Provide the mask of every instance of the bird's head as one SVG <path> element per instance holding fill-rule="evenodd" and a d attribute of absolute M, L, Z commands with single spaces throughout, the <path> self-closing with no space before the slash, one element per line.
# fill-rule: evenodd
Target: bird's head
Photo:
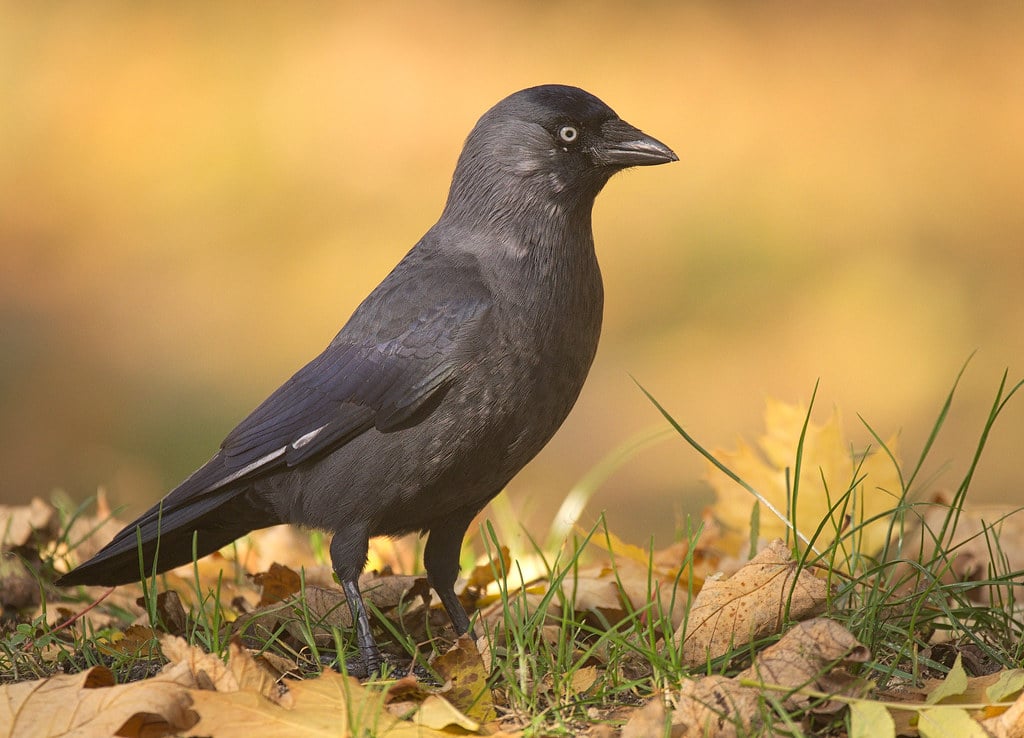
<path fill-rule="evenodd" d="M 609 106 L 583 89 L 561 85 L 545 85 L 518 91 L 499 102 L 481 117 L 467 139 L 454 174 L 447 210 L 471 211 L 492 220 L 524 213 L 538 206 L 549 212 L 591 207 L 595 196 L 614 173 L 630 167 L 668 163 L 678 158 L 667 146 L 621 119 Z"/>

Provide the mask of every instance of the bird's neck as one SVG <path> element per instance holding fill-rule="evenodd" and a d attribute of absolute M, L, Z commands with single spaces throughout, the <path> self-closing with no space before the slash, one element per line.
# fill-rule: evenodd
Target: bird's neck
<path fill-rule="evenodd" d="M 462 234 L 456 241 L 461 247 L 487 254 L 489 260 L 517 270 L 541 271 L 560 268 L 562 264 L 585 267 L 593 259 L 592 200 L 561 202 L 548 198 L 493 199 L 466 207 L 464 201 L 449 204 L 438 224 L 443 232 Z"/>

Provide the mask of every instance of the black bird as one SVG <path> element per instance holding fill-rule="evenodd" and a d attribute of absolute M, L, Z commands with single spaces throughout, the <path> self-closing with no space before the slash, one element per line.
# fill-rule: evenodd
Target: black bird
<path fill-rule="evenodd" d="M 382 664 L 357 585 L 371 537 L 428 531 L 424 567 L 457 632 L 469 632 L 470 622 L 454 591 L 461 541 L 472 519 L 550 439 L 574 405 L 594 358 L 602 320 L 603 286 L 594 248 L 591 219 L 593 200 L 613 174 L 628 167 L 677 161 L 671 149 L 622 120 L 598 98 L 574 86 L 544 85 L 513 93 L 484 114 L 467 137 L 441 218 L 360 305 L 326 350 L 288 380 L 230 433 L 215 456 L 119 534 L 95 556 L 58 580 L 58 585 L 116 585 L 140 579 L 139 538 L 144 572 L 160 572 L 192 561 L 193 549 L 202 557 L 255 529 L 287 522 L 331 531 L 331 560 L 352 612 L 359 648 L 369 673 Z"/>

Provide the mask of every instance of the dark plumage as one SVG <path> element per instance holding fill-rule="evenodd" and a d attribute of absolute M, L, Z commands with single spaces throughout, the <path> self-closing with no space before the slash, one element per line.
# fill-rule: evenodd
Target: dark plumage
<path fill-rule="evenodd" d="M 548 85 L 523 90 L 504 99 L 485 114 L 470 133 L 456 167 L 447 203 L 439 220 L 361 304 L 325 351 L 294 375 L 229 434 L 214 457 L 119 534 L 94 557 L 58 580 L 59 585 L 115 585 L 139 579 L 137 536 L 141 536 L 144 571 L 162 571 L 191 561 L 195 535 L 198 555 L 206 555 L 254 529 L 287 522 L 333 531 L 331 558 L 357 623 L 357 640 L 368 670 L 378 669 L 381 657 L 372 637 L 357 585 L 371 536 L 427 531 L 424 566 L 458 633 L 467 632 L 470 623 L 454 592 L 461 541 L 473 517 L 549 440 L 575 403 L 596 351 L 602 318 L 603 288 L 593 243 L 591 213 L 595 197 L 613 173 L 630 166 L 659 164 L 677 160 L 671 149 L 626 123 L 599 99 L 575 87 Z"/>

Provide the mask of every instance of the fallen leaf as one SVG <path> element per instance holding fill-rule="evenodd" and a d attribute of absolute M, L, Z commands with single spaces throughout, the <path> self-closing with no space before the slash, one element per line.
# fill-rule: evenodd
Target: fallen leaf
<path fill-rule="evenodd" d="M 990 738 L 989 734 L 979 723 L 972 719 L 967 711 L 961 708 L 946 706 L 938 706 L 922 711 L 919 715 L 917 726 L 922 738 Z"/>
<path fill-rule="evenodd" d="M 229 644 L 229 654 L 227 663 L 217 656 L 206 652 L 195 646 L 190 646 L 183 638 L 172 636 L 163 636 L 160 641 L 164 654 L 173 664 L 184 664 L 193 676 L 196 686 L 221 692 L 253 691 L 275 702 L 281 702 L 281 694 L 274 676 L 261 667 L 240 643 L 233 641 Z"/>
<path fill-rule="evenodd" d="M 568 601 L 572 609 L 578 612 L 594 611 L 602 613 L 611 623 L 616 623 L 625 617 L 626 609 L 623 603 L 624 599 L 614 571 L 603 566 L 600 570 L 583 571 L 563 582 L 557 602 L 552 603 L 558 613 L 561 609 L 561 601 Z"/>
<path fill-rule="evenodd" d="M 423 702 L 415 713 L 413 719 L 414 724 L 441 731 L 450 726 L 456 726 L 470 732 L 478 732 L 480 725 L 457 709 L 440 695 L 431 695 Z"/>
<path fill-rule="evenodd" d="M 482 564 L 475 566 L 467 579 L 466 585 L 467 589 L 483 590 L 495 581 L 495 572 L 510 571 L 512 561 L 508 546 L 502 545 L 499 550 L 500 560 L 496 561 L 492 559 Z"/>
<path fill-rule="evenodd" d="M 34 496 L 28 505 L 12 506 L 0 505 L 0 551 L 32 544 L 39 548 L 56 538 L 59 532 L 59 521 L 56 510 L 53 506 Z"/>
<path fill-rule="evenodd" d="M 113 675 L 106 667 L 98 666 L 75 675 L 61 675 L 38 681 L 14 683 L 0 687 L 0 726 L 8 726 L 7 735 L 23 738 L 47 738 L 58 735 L 82 738 L 104 735 L 135 735 L 138 727 L 144 725 L 156 731 L 161 725 L 164 733 L 187 729 L 193 722 L 188 713 L 188 687 L 192 685 L 192 678 L 186 667 L 178 665 L 144 681 L 115 685 Z"/>
<path fill-rule="evenodd" d="M 679 541 L 666 548 L 654 552 L 626 542 L 610 531 L 604 531 L 601 535 L 589 536 L 589 544 L 608 553 L 610 560 L 600 565 L 598 575 L 592 568 L 579 571 L 579 578 L 589 577 L 596 583 L 606 580 L 613 582 L 616 599 L 628 603 L 632 610 L 651 609 L 644 617 L 655 618 L 665 615 L 671 618 L 673 627 L 678 627 L 684 618 L 691 593 L 699 592 L 705 579 L 715 571 L 720 558 L 699 542 L 691 556 L 689 540 Z M 614 607 L 609 595 L 605 594 L 608 609 Z M 577 533 L 584 537 L 588 532 L 577 526 Z M 582 610 L 586 601 L 577 601 L 577 609 Z M 621 611 L 619 619 L 626 614 Z"/>
<path fill-rule="evenodd" d="M 713 675 L 693 681 L 685 681 L 675 700 L 675 705 L 671 715 L 672 736 L 682 738 L 706 738 L 711 735 L 717 738 L 736 738 L 740 735 L 757 734 L 752 728 L 759 717 L 758 703 L 760 696 L 757 690 L 739 686 L 735 680 L 719 675 Z"/>
<path fill-rule="evenodd" d="M 395 718 L 384 709 L 384 694 L 364 687 L 355 679 L 326 669 L 317 679 L 286 682 L 292 697 L 290 708 L 279 705 L 253 691 L 241 691 L 224 693 L 200 690 L 191 691 L 193 709 L 201 719 L 186 735 L 191 736 L 215 736 L 219 738 L 303 738 L 307 736 L 348 735 L 378 735 L 399 738 L 448 736 L 452 734 Z"/>
<path fill-rule="evenodd" d="M 821 612 L 826 604 L 827 583 L 808 569 L 798 569 L 782 540 L 777 540 L 729 578 L 708 580 L 692 604 L 687 621 L 676 631 L 675 638 L 683 644 L 683 662 L 692 666 L 698 666 L 753 641 L 776 632 L 789 608 L 788 618 L 801 619 Z"/>
<path fill-rule="evenodd" d="M 41 603 L 41 594 L 38 580 L 27 561 L 21 557 L 4 556 L 0 558 L 0 610 L 5 618 L 9 617 L 15 619 L 15 614 L 21 612 L 26 613 L 35 612 Z"/>
<path fill-rule="evenodd" d="M 995 702 L 1005 700 L 1021 692 L 1024 688 L 1024 669 L 1012 669 L 999 672 L 996 681 L 987 687 L 985 693 L 988 700 Z"/>
<path fill-rule="evenodd" d="M 737 680 L 752 680 L 796 689 L 805 685 L 814 685 L 819 691 L 858 696 L 869 688 L 868 682 L 851 680 L 837 680 L 834 675 L 842 666 L 867 663 L 870 656 L 869 650 L 857 641 L 849 631 L 837 622 L 826 618 L 816 618 L 795 625 L 776 643 L 759 653 L 750 667 L 737 675 Z M 796 707 L 804 707 L 808 700 L 797 693 L 787 697 L 786 704 Z M 838 682 L 843 684 L 843 692 L 830 688 Z"/>
<path fill-rule="evenodd" d="M 188 626 L 188 617 L 185 611 L 180 596 L 176 590 L 166 590 L 158 594 L 156 600 L 156 612 L 159 623 L 171 634 L 180 636 L 184 634 Z M 137 604 L 141 607 L 146 606 L 144 601 L 141 597 Z"/>
<path fill-rule="evenodd" d="M 850 725 L 849 738 L 895 738 L 896 732 L 894 720 L 888 709 L 882 704 L 868 700 L 857 700 L 849 705 L 850 715 Z"/>
<path fill-rule="evenodd" d="M 261 587 L 261 596 L 258 607 L 264 607 L 284 600 L 299 591 L 302 586 L 302 580 L 299 574 L 288 567 L 273 562 L 268 571 L 254 575 L 254 582 Z"/>
<path fill-rule="evenodd" d="M 135 658 L 150 659 L 159 658 L 160 650 L 156 645 L 157 633 L 152 627 L 140 625 L 131 625 L 122 633 L 108 641 L 101 641 L 97 643 L 97 647 L 100 652 L 110 656 L 129 656 Z"/>
<path fill-rule="evenodd" d="M 1024 570 L 1024 509 L 1019 505 L 965 505 L 955 512 L 950 508 L 948 496 L 939 493 L 931 501 L 916 503 L 898 540 L 893 542 L 891 555 L 893 559 L 905 558 L 911 561 L 934 562 L 940 581 L 945 584 L 960 584 L 966 582 L 986 580 Z M 1018 598 L 1024 597 L 1024 587 L 1019 578 L 990 587 L 981 585 L 966 592 L 972 602 L 982 605 L 1000 605 L 1012 594 L 1008 589 L 1013 588 Z M 917 587 L 921 574 L 918 565 L 900 564 L 896 570 L 905 583 L 901 591 L 911 591 Z M 949 527 L 950 519 L 957 521 L 955 529 Z"/>
<path fill-rule="evenodd" d="M 1021 694 L 1006 711 L 999 715 L 983 720 L 982 724 L 993 738 L 1024 738 L 1024 694 Z"/>
<path fill-rule="evenodd" d="M 432 667 L 445 682 L 445 686 L 440 693 L 457 708 L 474 720 L 483 723 L 495 718 L 492 698 L 488 683 L 489 672 L 485 667 L 484 662 L 475 642 L 467 635 L 462 635 L 451 649 L 434 659 Z"/>
<path fill-rule="evenodd" d="M 587 666 L 574 671 L 570 680 L 569 689 L 572 696 L 578 696 L 590 690 L 597 681 L 599 676 L 597 668 L 593 666 Z"/>
<path fill-rule="evenodd" d="M 926 704 L 936 704 L 952 696 L 959 696 L 964 694 L 968 686 L 968 678 L 962 664 L 962 657 L 958 653 L 953 666 L 949 671 L 944 679 L 940 681 L 936 687 L 927 694 Z"/>
<path fill-rule="evenodd" d="M 659 695 L 653 698 L 644 706 L 634 711 L 622 729 L 620 738 L 648 738 L 665 735 L 667 724 L 667 713 L 663 697 Z"/>
<path fill-rule="evenodd" d="M 850 664 L 864 663 L 871 654 L 844 627 L 832 620 L 818 618 L 795 625 L 777 642 L 756 656 L 751 666 L 732 679 L 716 675 L 684 683 L 675 700 L 671 724 L 679 729 L 672 734 L 692 738 L 714 735 L 718 738 L 732 738 L 739 735 L 757 734 L 766 711 L 761 708 L 764 687 L 745 685 L 751 682 L 768 686 L 773 690 L 793 690 L 780 693 L 780 701 L 789 710 L 805 707 L 810 701 L 796 690 L 806 687 L 832 693 L 827 687 L 836 682 L 833 672 Z M 850 679 L 844 681 L 844 695 L 860 697 L 870 688 L 867 682 Z"/>

